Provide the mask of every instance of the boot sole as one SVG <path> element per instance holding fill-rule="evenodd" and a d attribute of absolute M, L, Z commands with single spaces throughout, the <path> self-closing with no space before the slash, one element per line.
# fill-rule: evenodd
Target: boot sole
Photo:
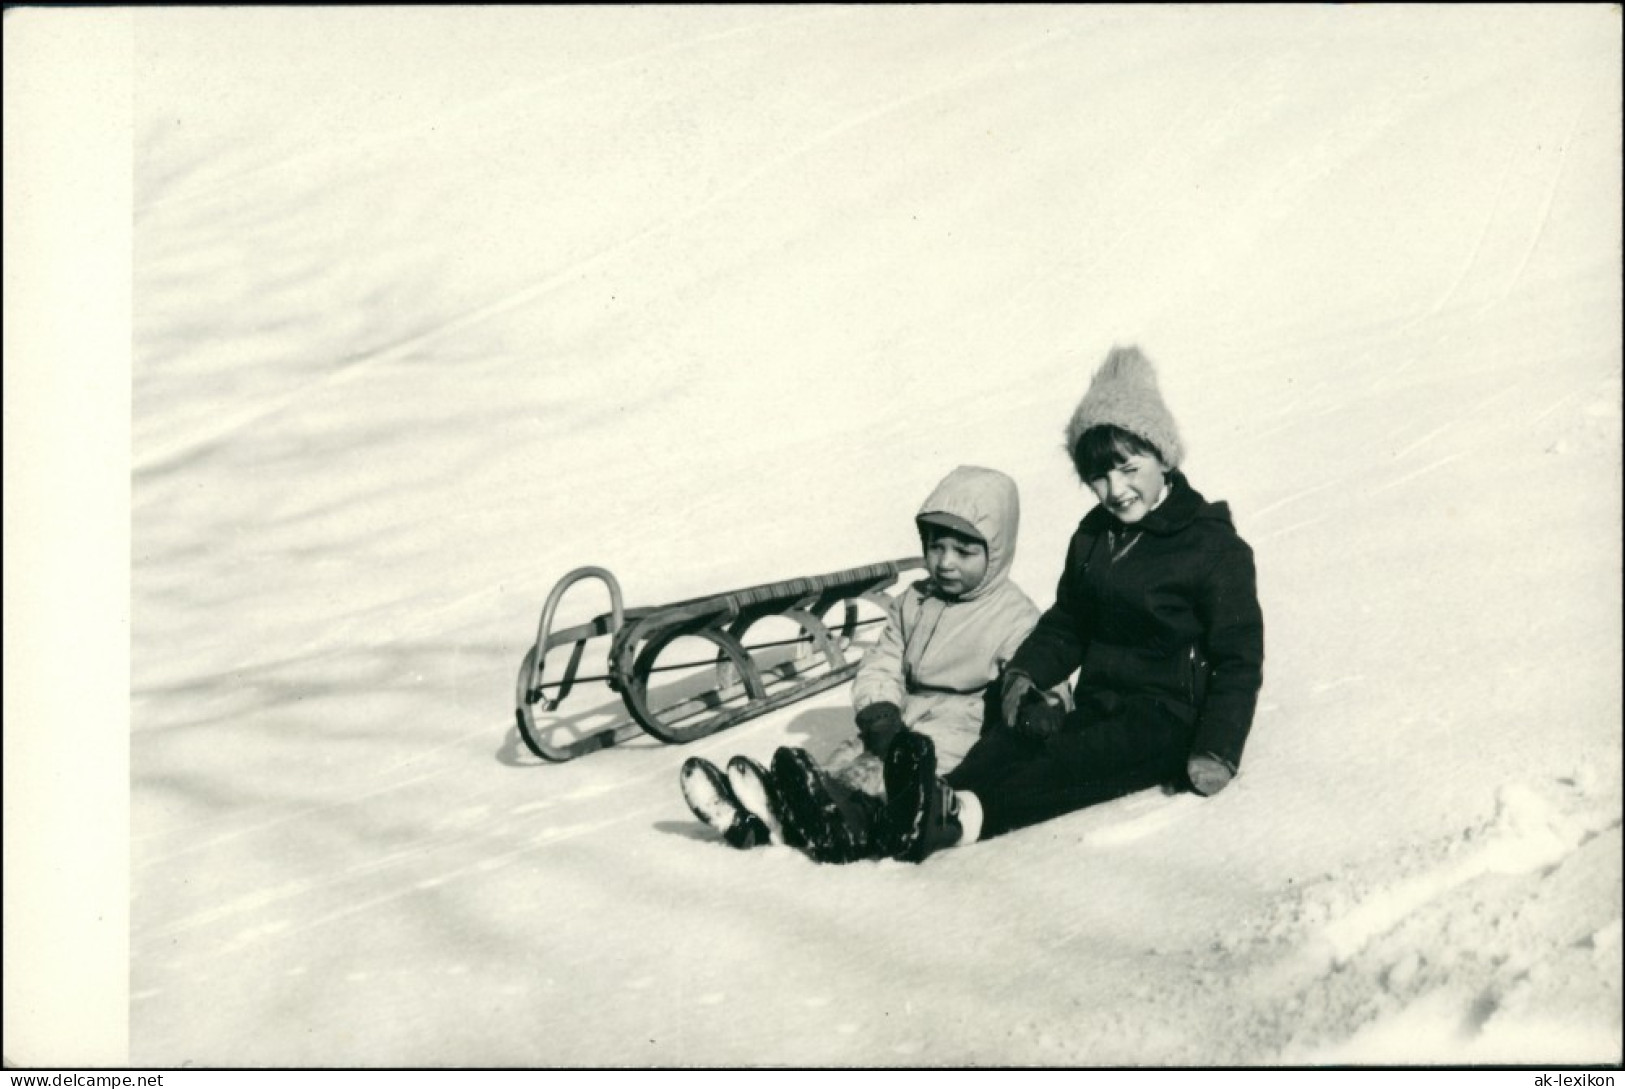
<path fill-rule="evenodd" d="M 696 817 L 721 835 L 730 845 L 738 847 L 751 845 L 745 827 L 752 818 L 731 791 L 726 775 L 707 760 L 693 756 L 684 762 L 680 772 L 680 782 L 685 802 Z"/>
<path fill-rule="evenodd" d="M 727 780 L 735 798 L 743 807 L 763 822 L 774 842 L 784 842 L 784 824 L 781 814 L 784 805 L 775 796 L 768 772 L 758 762 L 745 757 L 737 756 L 728 763 Z"/>

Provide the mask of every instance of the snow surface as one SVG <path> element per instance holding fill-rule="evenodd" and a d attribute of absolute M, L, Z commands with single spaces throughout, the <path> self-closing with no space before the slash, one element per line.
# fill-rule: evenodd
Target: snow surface
<path fill-rule="evenodd" d="M 1153 1066 L 1620 1062 L 1621 1056 L 1620 61 L 1618 7 L 1002 7 L 143 10 L 135 20 L 130 1061 L 157 1066 Z M 910 554 L 916 503 L 955 464 L 992 464 L 1018 479 L 1025 507 L 1014 579 L 1047 604 L 1072 527 L 1091 502 L 1060 453 L 1060 432 L 1094 365 L 1118 341 L 1146 348 L 1187 438 L 1192 483 L 1230 504 L 1257 557 L 1268 642 L 1265 688 L 1241 778 L 1212 800 L 1150 792 L 928 861 L 821 867 L 785 849 L 735 853 L 689 815 L 676 786 L 683 758 L 833 747 L 850 727 L 844 688 L 682 748 L 641 741 L 563 765 L 540 765 L 516 741 L 513 680 L 553 581 L 583 563 L 610 568 L 635 606 Z M 569 600 L 576 621 L 604 608 L 590 586 Z"/>

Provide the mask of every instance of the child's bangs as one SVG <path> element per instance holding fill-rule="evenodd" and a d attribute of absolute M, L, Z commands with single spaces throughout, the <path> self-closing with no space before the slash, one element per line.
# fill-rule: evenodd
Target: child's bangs
<path fill-rule="evenodd" d="M 1162 460 L 1160 452 L 1152 445 L 1133 433 L 1111 425 L 1101 425 L 1087 430 L 1079 438 L 1073 452 L 1074 463 L 1081 477 L 1086 480 L 1102 477 L 1134 455 L 1147 456 Z"/>

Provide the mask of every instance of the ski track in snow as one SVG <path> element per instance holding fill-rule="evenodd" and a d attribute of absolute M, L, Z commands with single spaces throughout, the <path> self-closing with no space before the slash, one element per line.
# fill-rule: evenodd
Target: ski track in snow
<path fill-rule="evenodd" d="M 1408 328 L 1420 324 L 1425 318 L 1439 315 L 1457 295 L 1476 269 L 1491 237 L 1493 228 L 1502 213 L 1510 179 L 1516 167 L 1521 148 L 1509 141 L 1501 169 L 1497 173 L 1497 188 L 1485 211 L 1477 237 L 1458 273 L 1445 291 L 1423 315 L 1413 320 Z M 1538 100 L 1532 95 L 1525 104 L 1524 122 L 1520 129 L 1527 130 Z"/>
<path fill-rule="evenodd" d="M 1396 464 L 1402 463 L 1413 454 L 1435 444 L 1437 440 L 1472 420 L 1490 407 L 1525 392 L 1523 381 L 1516 381 L 1492 393 L 1440 423 L 1393 454 L 1391 460 Z M 1320 482 L 1261 507 L 1251 513 L 1252 524 L 1268 524 L 1268 516 L 1308 498 L 1336 489 L 1343 490 L 1358 486 L 1369 473 L 1364 469 L 1355 469 L 1343 476 Z M 1425 464 L 1362 489 L 1367 497 L 1376 497 L 1425 477 L 1475 451 L 1465 450 L 1453 451 Z M 1302 529 L 1322 523 L 1333 515 L 1327 514 L 1255 534 L 1258 543 L 1272 542 Z M 1531 426 L 1577 396 L 1572 392 L 1563 395 L 1558 401 L 1530 421 Z M 1477 444 L 1481 447 L 1497 441 L 1490 435 Z"/>
<path fill-rule="evenodd" d="M 181 437 L 137 455 L 133 470 L 135 477 L 162 472 L 199 451 L 280 413 L 317 391 L 330 392 L 381 363 L 399 359 L 416 349 L 512 311 L 543 296 L 600 265 L 622 256 L 650 237 L 690 223 L 758 184 L 760 180 L 858 128 L 986 77 L 1021 54 L 1056 44 L 1048 30 L 1043 35 L 995 54 L 964 73 L 921 92 L 891 100 L 826 129 L 784 153 L 744 171 L 741 180 L 711 196 L 562 267 L 532 285 L 464 313 L 443 320 L 409 336 L 338 363 L 332 372 L 237 414 L 230 415 L 200 434 Z"/>
<path fill-rule="evenodd" d="M 1406 484 L 1418 478 L 1431 473 L 1463 456 L 1461 452 L 1453 452 L 1419 468 L 1392 479 L 1368 491 L 1368 495 L 1375 496 Z"/>
<path fill-rule="evenodd" d="M 138 870 L 165 864 L 185 856 L 214 849 L 234 840 L 283 829 L 289 824 L 329 818 L 335 810 L 362 807 L 390 795 L 442 779 L 444 771 L 432 769 L 407 779 L 395 781 L 333 802 L 305 808 L 299 811 L 235 829 L 222 835 L 198 839 L 198 825 L 182 825 L 134 837 L 135 842 L 181 837 L 192 841 L 185 846 L 168 852 L 147 855 L 135 863 Z M 531 815 L 575 801 L 598 798 L 607 793 L 634 787 L 649 788 L 651 776 L 642 775 L 619 780 L 588 785 L 571 793 L 510 807 L 509 815 Z M 433 755 L 458 748 L 471 738 L 488 738 L 491 730 L 487 727 L 458 740 L 425 750 L 397 767 L 416 763 Z M 376 773 L 381 776 L 396 768 Z"/>
<path fill-rule="evenodd" d="M 768 29 L 780 31 L 796 23 L 827 18 L 827 13 L 817 12 L 801 16 L 784 14 L 779 18 L 727 29 L 655 47 L 496 94 L 440 109 L 433 116 L 433 126 L 425 123 L 430 118 L 416 117 L 410 124 L 340 147 L 322 146 L 235 174 L 211 177 L 189 190 L 183 189 L 142 205 L 138 214 L 143 215 L 234 191 L 239 187 L 297 167 L 307 168 L 338 155 L 350 157 L 358 153 L 405 143 L 421 136 L 422 130 L 463 120 L 474 126 L 499 124 L 505 107 L 574 85 L 606 78 L 622 70 L 690 52 Z"/>
<path fill-rule="evenodd" d="M 1503 301 L 1510 297 L 1520 281 L 1546 233 L 1567 159 L 1567 153 L 1577 131 L 1585 110 L 1584 103 L 1578 108 L 1560 147 L 1558 162 L 1552 173 L 1552 177 L 1531 238 L 1509 281 L 1499 296 Z"/>
<path fill-rule="evenodd" d="M 493 815 L 489 806 L 475 806 L 433 822 L 438 833 L 417 840 L 412 848 L 368 860 L 331 877 L 294 881 L 137 933 L 142 941 L 163 938 L 315 893 L 326 893 L 339 886 L 353 883 L 372 884 L 375 875 L 413 866 L 442 848 L 463 846 L 484 834 L 511 827 L 510 818 L 534 807 L 518 806 Z M 608 821 L 544 825 L 520 847 L 414 881 L 381 896 L 368 899 L 294 928 L 295 932 L 351 916 L 403 896 L 439 886 L 463 876 L 486 872 L 522 857 L 569 840 L 659 812 L 670 812 L 669 802 L 625 810 Z M 280 924 L 268 930 L 256 926 L 242 933 L 253 936 L 283 932 L 288 927 Z M 659 792 L 631 779 L 617 786 L 642 785 L 644 797 Z M 599 789 L 586 795 L 591 798 L 605 792 Z"/>
<path fill-rule="evenodd" d="M 434 888 L 464 877 L 483 873 L 571 840 L 623 824 L 634 818 L 644 818 L 654 813 L 669 811 L 669 806 L 661 804 L 626 811 L 609 820 L 575 825 L 551 826 L 536 834 L 533 842 L 500 854 L 480 858 L 473 862 L 417 881 L 408 888 L 393 888 L 389 892 L 347 906 L 340 910 L 323 914 L 300 924 L 294 931 L 308 930 L 368 912 L 403 897 Z"/>

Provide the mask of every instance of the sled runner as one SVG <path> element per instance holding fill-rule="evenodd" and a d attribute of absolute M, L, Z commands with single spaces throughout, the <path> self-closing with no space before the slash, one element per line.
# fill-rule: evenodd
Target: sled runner
<path fill-rule="evenodd" d="M 647 733 L 667 743 L 687 743 L 845 682 L 855 672 L 866 646 L 857 639 L 860 630 L 882 622 L 890 602 L 885 592 L 905 570 L 924 566 L 918 557 L 745 588 L 651 608 L 624 608 L 620 586 L 611 572 L 599 567 L 576 568 L 559 581 L 546 599 L 535 642 L 524 657 L 517 678 L 516 713 L 519 735 L 529 750 L 544 761 L 564 762 Z M 625 713 L 562 742 L 552 739 L 573 725 L 551 718 L 577 683 L 600 680 L 621 697 Z M 587 580 L 601 581 L 608 593 L 611 611 L 561 631 L 552 630 L 560 601 L 572 586 Z M 604 674 L 578 676 L 588 642 L 609 637 Z M 543 680 L 550 650 L 571 647 L 558 680 Z M 789 636 L 746 645 L 746 634 L 759 625 L 784 630 Z M 680 674 L 657 688 L 655 674 Z M 661 658 L 670 649 L 685 660 L 673 662 Z M 693 658 L 695 647 L 706 649 L 706 657 Z"/>

